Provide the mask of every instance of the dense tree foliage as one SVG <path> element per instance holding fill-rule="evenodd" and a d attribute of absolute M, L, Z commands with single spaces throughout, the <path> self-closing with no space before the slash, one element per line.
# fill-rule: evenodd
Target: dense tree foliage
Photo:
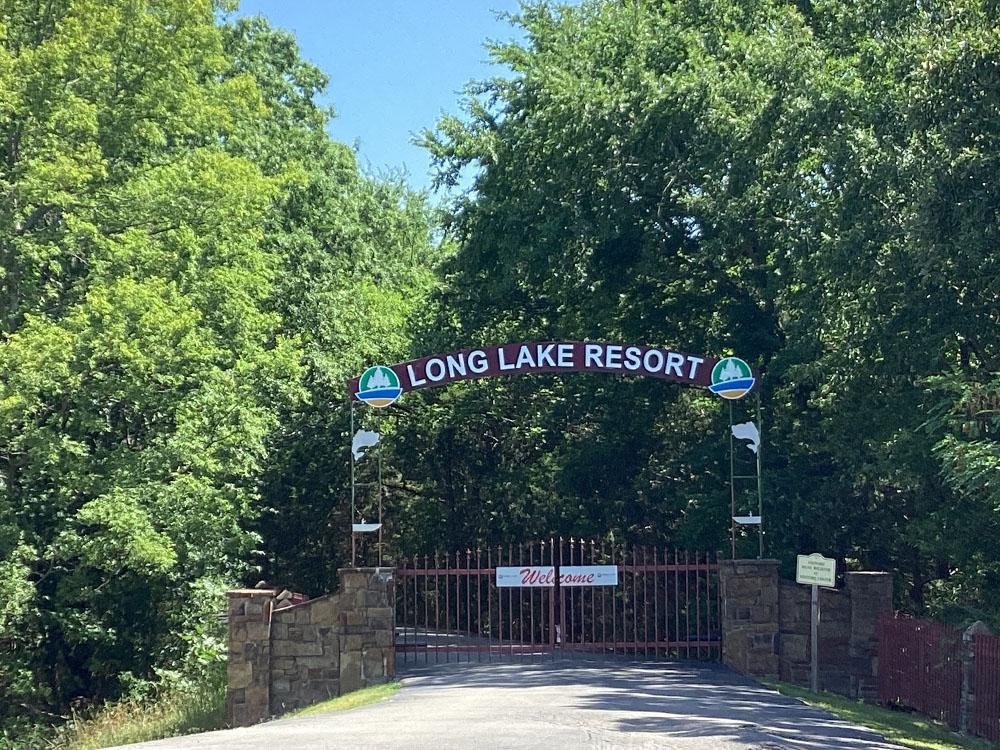
<path fill-rule="evenodd" d="M 536 337 L 625 340 L 711 353 L 737 352 L 763 372 L 767 553 L 791 564 L 796 552 L 820 550 L 854 566 L 895 570 L 906 605 L 959 619 L 1000 614 L 997 467 L 997 258 L 1000 200 L 995 179 L 1000 133 L 1000 14 L 990 2 L 889 3 L 680 0 L 673 2 L 583 2 L 578 8 L 532 3 L 517 17 L 526 41 L 493 47 L 493 56 L 514 74 L 471 86 L 465 117 L 446 117 L 423 138 L 441 165 L 439 181 L 454 184 L 461 168 L 479 167 L 474 192 L 455 207 L 449 228 L 461 248 L 449 266 L 436 317 L 427 322 L 422 349 Z M 426 543 L 435 527 L 462 546 L 509 536 L 614 534 L 713 549 L 725 547 L 728 533 L 727 413 L 716 400 L 653 383 L 601 377 L 557 380 L 537 377 L 452 389 L 407 406 L 406 431 L 416 434 L 397 450 L 410 484 L 403 495 L 401 542 Z"/>
<path fill-rule="evenodd" d="M 7 0 L 0 7 L 0 583 L 6 593 L 0 624 L 0 718 L 5 736 L 22 736 L 28 724 L 119 694 L 156 675 L 195 670 L 218 658 L 220 593 L 268 563 L 268 549 L 296 549 L 300 527 L 281 538 L 270 508 L 297 515 L 299 497 L 321 486 L 329 513 L 345 480 L 344 410 L 327 408 L 343 398 L 340 381 L 365 358 L 401 346 L 407 307 L 430 281 L 428 216 L 422 202 L 398 185 L 361 176 L 351 150 L 328 139 L 324 129 L 330 113 L 315 102 L 327 79 L 300 59 L 293 40 L 256 19 L 220 26 L 211 0 L 80 0 L 47 2 Z M 317 461 L 302 477 L 298 461 Z"/>

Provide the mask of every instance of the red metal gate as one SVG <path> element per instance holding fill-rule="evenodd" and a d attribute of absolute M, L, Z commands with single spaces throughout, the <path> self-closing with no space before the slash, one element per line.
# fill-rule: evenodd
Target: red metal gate
<path fill-rule="evenodd" d="M 720 614 L 721 605 L 716 556 L 654 547 L 619 545 L 595 541 L 551 539 L 546 541 L 406 559 L 397 568 L 396 649 L 398 662 L 487 661 L 516 658 L 539 658 L 564 653 L 609 653 L 645 658 L 718 659 L 721 651 Z M 552 587 L 499 588 L 496 584 L 496 567 L 521 567 L 525 566 L 555 566 L 556 582 Z M 559 586 L 558 571 L 563 565 L 614 565 L 619 569 L 617 586 Z"/>

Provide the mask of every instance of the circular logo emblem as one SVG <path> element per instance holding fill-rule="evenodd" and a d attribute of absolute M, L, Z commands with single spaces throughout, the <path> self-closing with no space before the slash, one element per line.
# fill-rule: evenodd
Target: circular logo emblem
<path fill-rule="evenodd" d="M 735 357 L 727 357 L 720 360 L 712 370 L 709 391 L 726 399 L 734 400 L 741 398 L 753 388 L 755 380 L 749 365 L 742 359 Z"/>
<path fill-rule="evenodd" d="M 369 405 L 380 408 L 388 406 L 397 400 L 402 392 L 399 379 L 393 370 L 384 366 L 374 366 L 365 370 L 359 379 L 358 391 L 355 395 L 360 400 Z"/>

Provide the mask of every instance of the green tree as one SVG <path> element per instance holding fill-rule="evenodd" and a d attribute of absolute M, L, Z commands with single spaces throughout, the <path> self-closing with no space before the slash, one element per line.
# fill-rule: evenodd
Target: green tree
<path fill-rule="evenodd" d="M 12 600 L 0 623 L 0 716 L 6 733 L 20 734 L 26 721 L 62 714 L 71 701 L 84 704 L 118 694 L 129 681 L 184 660 L 183 609 L 208 582 L 236 579 L 256 541 L 246 524 L 256 513 L 258 479 L 269 433 L 277 426 L 277 406 L 300 397 L 300 355 L 270 303 L 280 259 L 262 245 L 262 227 L 283 185 L 223 146 L 230 135 L 264 111 L 259 90 L 250 75 L 232 75 L 210 0 L 28 2 L 4 2 L 0 32 L 0 300 L 0 570 Z"/>

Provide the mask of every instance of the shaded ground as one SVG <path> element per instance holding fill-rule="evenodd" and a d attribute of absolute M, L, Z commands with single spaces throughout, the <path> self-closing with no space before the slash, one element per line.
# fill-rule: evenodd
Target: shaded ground
<path fill-rule="evenodd" d="M 658 748 L 686 750 L 898 750 L 869 730 L 852 726 L 748 680 L 720 666 L 687 663 L 633 662 L 611 659 L 545 661 L 534 664 L 465 664 L 412 669 L 402 675 L 404 688 L 390 700 L 343 713 L 274 721 L 258 726 L 130 746 L 140 748 L 271 750 L 275 748 L 395 748 L 410 750 L 449 748 L 531 748 L 558 750 L 581 747 L 612 748 Z"/>

